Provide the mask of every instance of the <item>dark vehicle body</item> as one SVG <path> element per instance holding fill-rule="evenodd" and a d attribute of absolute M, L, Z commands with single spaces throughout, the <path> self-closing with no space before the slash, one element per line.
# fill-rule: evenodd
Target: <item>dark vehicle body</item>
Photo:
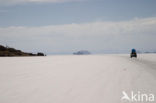
<path fill-rule="evenodd" d="M 135 49 L 132 49 L 130 56 L 132 58 L 133 57 L 137 58 L 137 54 Z"/>

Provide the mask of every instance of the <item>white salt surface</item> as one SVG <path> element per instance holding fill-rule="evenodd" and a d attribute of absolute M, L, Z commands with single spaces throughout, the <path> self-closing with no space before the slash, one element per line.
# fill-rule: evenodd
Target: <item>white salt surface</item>
<path fill-rule="evenodd" d="M 132 91 L 136 92 L 139 91 L 142 93 L 151 93 L 156 94 L 156 54 L 140 54 L 137 59 L 133 58 L 129 58 L 129 55 L 123 54 L 125 55 L 88 55 L 78 56 L 74 55 L 60 56 L 34 57 L 0 57 L 0 103 L 124 103 L 120 100 L 122 96 L 122 91 L 126 91 L 128 93 Z"/>

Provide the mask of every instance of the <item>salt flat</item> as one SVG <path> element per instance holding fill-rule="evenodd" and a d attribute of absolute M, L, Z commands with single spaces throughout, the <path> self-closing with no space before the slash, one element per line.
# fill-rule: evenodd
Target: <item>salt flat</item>
<path fill-rule="evenodd" d="M 122 96 L 122 91 L 126 91 L 128 94 L 131 90 L 135 92 L 139 91 L 143 93 L 152 93 L 156 95 L 156 54 L 140 54 L 137 59 L 133 58 L 131 59 L 128 54 L 119 54 L 114 55 L 109 54 L 107 55 L 84 55 L 80 56 L 74 55 L 70 55 L 39 57 L 0 57 L 0 103 L 121 103 L 125 102 L 120 100 Z"/>

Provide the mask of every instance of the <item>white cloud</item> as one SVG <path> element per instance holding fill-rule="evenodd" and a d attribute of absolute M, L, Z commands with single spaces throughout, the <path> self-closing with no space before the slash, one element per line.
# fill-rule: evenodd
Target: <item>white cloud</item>
<path fill-rule="evenodd" d="M 11 5 L 25 3 L 45 3 L 43 2 L 47 3 L 45 2 L 53 3 L 57 3 L 68 2 L 72 2 L 83 1 L 85 0 L 0 0 L 0 4 L 3 5 Z"/>
<path fill-rule="evenodd" d="M 156 40 L 155 42 L 156 36 L 156 17 L 152 17 L 154 18 L 137 19 L 129 20 L 130 21 L 110 22 L 101 21 L 99 22 L 95 22 L 80 24 L 76 24 L 54 25 L 45 26 L 37 27 L 17 27 L 11 26 L 13 27 L 0 28 L 0 41 L 4 44 L 8 43 L 8 44 L 16 46 L 20 48 L 25 47 L 25 46 L 30 48 L 22 48 L 26 50 L 28 49 L 31 50 L 31 48 L 35 47 L 39 49 L 43 49 L 48 51 L 49 52 L 66 52 L 81 49 L 87 49 L 95 51 L 112 50 L 123 50 L 134 47 L 140 49 L 145 50 L 149 49 L 152 50 L 156 50 L 155 43 L 156 45 Z"/>

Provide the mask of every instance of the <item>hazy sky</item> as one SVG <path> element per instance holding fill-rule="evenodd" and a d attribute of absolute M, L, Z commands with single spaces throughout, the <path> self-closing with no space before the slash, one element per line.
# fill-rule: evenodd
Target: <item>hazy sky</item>
<path fill-rule="evenodd" d="M 0 44 L 4 45 L 8 45 L 15 48 L 30 52 L 35 52 L 39 51 L 44 52 L 48 54 L 69 54 L 75 51 L 82 50 L 88 50 L 94 53 L 122 52 L 126 52 L 133 48 L 142 51 L 156 51 L 156 0 L 0 0 Z"/>

